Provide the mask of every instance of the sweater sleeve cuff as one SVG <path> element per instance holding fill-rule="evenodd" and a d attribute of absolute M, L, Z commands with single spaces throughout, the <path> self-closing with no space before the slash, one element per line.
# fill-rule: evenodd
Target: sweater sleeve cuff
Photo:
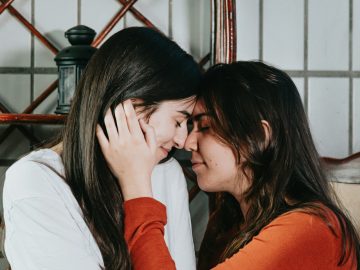
<path fill-rule="evenodd" d="M 123 206 L 125 215 L 124 226 L 125 224 L 125 238 L 129 245 L 130 244 L 143 233 L 150 224 L 158 224 L 159 227 L 162 233 L 167 222 L 166 209 L 165 205 L 154 199 L 149 197 L 141 197 L 125 201 Z"/>
<path fill-rule="evenodd" d="M 154 218 L 160 221 L 166 225 L 166 207 L 160 202 L 150 197 L 141 197 L 139 198 L 132 199 L 124 202 L 125 220 L 131 221 L 131 223 L 134 223 L 134 220 L 143 221 L 148 221 L 149 219 L 153 220 Z"/>

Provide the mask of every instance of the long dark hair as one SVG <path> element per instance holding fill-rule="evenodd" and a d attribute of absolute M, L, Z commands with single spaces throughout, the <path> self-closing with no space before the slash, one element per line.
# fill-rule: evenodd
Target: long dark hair
<path fill-rule="evenodd" d="M 95 131 L 97 122 L 104 126 L 103 120 L 108 107 L 113 109 L 121 102 L 130 98 L 138 98 L 143 100 L 142 106 L 150 113 L 155 111 L 160 102 L 168 100 L 181 100 L 197 94 L 201 75 L 198 66 L 191 56 L 186 53 L 175 43 L 162 34 L 151 29 L 143 27 L 126 28 L 116 33 L 106 41 L 90 60 L 75 93 L 62 137 L 63 143 L 62 159 L 65 167 L 65 179 L 80 206 L 87 224 L 101 252 L 106 270 L 131 269 L 131 263 L 124 238 L 122 196 L 118 183 L 107 166 L 96 138 Z"/>
<path fill-rule="evenodd" d="M 220 64 L 212 67 L 206 73 L 201 88 L 200 96 L 204 101 L 205 109 L 211 116 L 210 125 L 219 140 L 231 148 L 239 164 L 241 157 L 244 161 L 238 168 L 249 177 L 251 185 L 244 195 L 244 200 L 249 206 L 249 210 L 246 214 L 242 213 L 238 202 L 228 193 L 216 193 L 215 209 L 209 223 L 206 239 L 210 239 L 209 234 L 221 240 L 225 246 L 221 254 L 214 263 L 218 263 L 230 257 L 253 239 L 264 227 L 281 214 L 291 211 L 300 211 L 316 215 L 323 219 L 334 233 L 331 220 L 324 209 L 324 205 L 334 213 L 340 225 L 342 241 L 342 252 L 338 264 L 344 264 L 350 257 L 354 249 L 358 263 L 360 258 L 359 238 L 354 227 L 348 218 L 340 208 L 338 201 L 324 172 L 310 132 L 307 118 L 302 105 L 301 99 L 293 82 L 285 72 L 260 62 L 243 62 Z M 201 247 L 199 257 L 199 269 L 207 269 L 211 268 L 206 261 L 205 253 L 209 251 L 209 244 L 205 240 Z M 268 144 L 264 145 L 265 135 L 261 120 L 266 120 L 270 124 L 271 133 Z M 231 239 L 224 239 L 229 233 L 233 235 Z"/>

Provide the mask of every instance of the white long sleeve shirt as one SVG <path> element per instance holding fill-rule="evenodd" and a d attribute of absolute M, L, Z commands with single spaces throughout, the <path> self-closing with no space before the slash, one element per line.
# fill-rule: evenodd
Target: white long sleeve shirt
<path fill-rule="evenodd" d="M 6 229 L 5 242 L 5 250 L 7 258 L 13 270 L 35 270 L 46 269 L 53 270 L 74 269 L 99 270 L 103 263 L 100 251 L 92 235 L 85 222 L 80 208 L 68 185 L 51 169 L 39 163 L 45 163 L 63 175 L 64 169 L 60 156 L 50 149 L 43 149 L 31 153 L 13 164 L 6 173 L 5 183 L 3 193 L 4 216 Z M 155 166 L 152 177 L 153 196 L 167 206 L 168 223 L 165 228 L 165 241 L 176 264 L 176 268 L 180 270 L 190 270 L 195 269 L 195 258 L 188 202 L 188 196 L 185 179 L 180 166 L 175 159 L 171 159 L 165 163 Z"/>

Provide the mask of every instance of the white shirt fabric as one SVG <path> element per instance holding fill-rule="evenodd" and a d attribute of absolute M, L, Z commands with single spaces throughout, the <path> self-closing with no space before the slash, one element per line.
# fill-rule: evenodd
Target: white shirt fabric
<path fill-rule="evenodd" d="M 13 164 L 6 173 L 3 195 L 4 216 L 6 228 L 5 243 L 5 250 L 7 258 L 13 270 L 35 270 L 46 269 L 53 270 L 76 269 L 99 270 L 103 263 L 100 251 L 94 239 L 83 218 L 81 210 L 68 185 L 56 173 L 46 166 L 39 163 L 45 163 L 62 175 L 64 170 L 60 156 L 50 149 L 43 149 L 31 153 Z M 180 270 L 190 270 L 195 269 L 195 259 L 187 192 L 186 182 L 180 166 L 174 158 L 155 167 L 152 177 L 153 196 L 167 206 L 168 223 L 165 227 L 165 241 L 176 264 L 176 268 Z"/>

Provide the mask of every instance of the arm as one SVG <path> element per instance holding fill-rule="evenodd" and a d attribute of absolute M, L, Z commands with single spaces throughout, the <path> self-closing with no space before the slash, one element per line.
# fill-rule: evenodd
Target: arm
<path fill-rule="evenodd" d="M 119 104 L 115 110 L 115 117 L 117 125 L 115 125 L 115 121 L 110 110 L 107 112 L 104 120 L 108 137 L 105 134 L 101 127 L 98 124 L 97 131 L 97 137 L 102 151 L 109 167 L 119 182 L 125 203 L 124 202 L 125 218 L 125 238 L 127 241 L 134 269 L 176 269 L 165 243 L 163 235 L 164 227 L 166 221 L 165 208 L 155 204 L 152 198 L 151 179 L 151 175 L 154 167 L 157 162 L 156 151 L 157 149 L 156 138 L 154 130 L 142 120 L 138 120 L 134 109 L 129 99 L 122 104 Z"/>
<path fill-rule="evenodd" d="M 58 270 L 65 269 L 84 269 L 99 270 L 100 266 L 89 251 L 88 241 L 83 235 L 78 226 L 68 211 L 64 203 L 54 189 L 54 187 L 49 184 L 46 173 L 33 162 L 22 162 L 9 169 L 6 175 L 3 197 L 4 203 L 4 214 L 6 229 L 5 250 L 9 261 L 13 269 L 27 269 L 31 270 L 44 269 Z"/>
<path fill-rule="evenodd" d="M 125 238 L 128 244 L 129 251 L 131 256 L 134 270 L 140 269 L 155 270 L 159 270 L 163 269 L 169 270 L 176 269 L 173 261 L 168 250 L 164 240 L 164 226 L 166 223 L 166 210 L 164 205 L 153 199 L 144 197 L 125 201 L 124 205 L 125 217 Z"/>

